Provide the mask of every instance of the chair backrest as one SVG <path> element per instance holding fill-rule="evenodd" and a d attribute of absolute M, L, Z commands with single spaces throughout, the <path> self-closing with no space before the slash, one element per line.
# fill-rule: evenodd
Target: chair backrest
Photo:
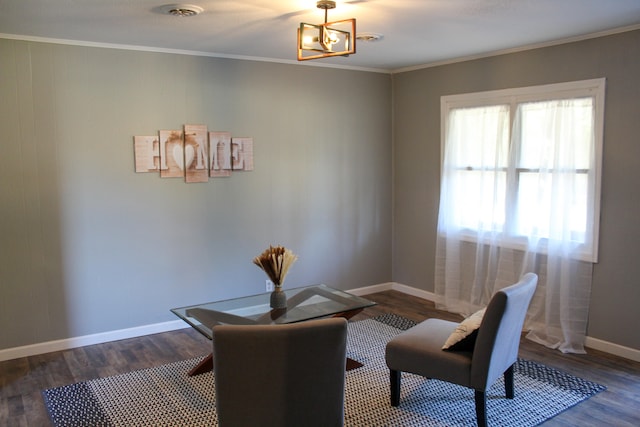
<path fill-rule="evenodd" d="M 220 427 L 250 426 L 342 426 L 344 415 L 344 390 L 346 355 L 347 321 L 343 318 L 331 318 L 284 325 L 222 325 L 213 327 L 213 346 L 214 376 L 218 419 Z"/>
<path fill-rule="evenodd" d="M 477 390 L 485 390 L 517 360 L 520 338 L 527 310 L 537 285 L 538 276 L 533 273 L 527 273 L 515 284 L 498 291 L 492 298 L 488 305 L 479 329 L 472 358 L 471 373 L 471 386 Z"/>

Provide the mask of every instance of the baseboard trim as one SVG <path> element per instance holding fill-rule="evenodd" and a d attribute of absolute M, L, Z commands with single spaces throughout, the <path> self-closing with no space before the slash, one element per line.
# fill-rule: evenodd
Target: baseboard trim
<path fill-rule="evenodd" d="M 355 295 L 362 296 L 372 293 L 388 290 L 395 290 L 410 295 L 434 302 L 438 302 L 439 298 L 436 294 L 394 282 L 354 289 L 347 291 Z M 600 351 L 620 357 L 638 362 L 640 362 L 640 350 L 638 350 L 613 343 L 590 337 L 586 337 L 585 342 L 585 348 L 592 349 Z"/>
<path fill-rule="evenodd" d="M 170 331 L 189 327 L 186 323 L 181 320 L 171 321 L 118 330 L 82 336 L 39 343 L 18 347 L 0 350 L 0 362 L 19 358 L 32 356 L 51 352 L 71 349 L 86 346 L 125 339 L 132 338 Z"/>
<path fill-rule="evenodd" d="M 587 336 L 585 342 L 585 347 L 587 347 L 587 352 L 589 348 L 631 360 L 633 361 L 640 362 L 640 350 L 638 350 L 613 343 L 598 339 Z"/>
<path fill-rule="evenodd" d="M 407 294 L 431 301 L 438 301 L 438 296 L 433 293 L 415 288 L 395 282 L 387 282 L 387 283 L 352 289 L 345 291 L 355 295 L 360 296 L 364 296 L 368 294 L 390 290 L 395 290 Z"/>
<path fill-rule="evenodd" d="M 385 283 L 369 286 L 358 288 L 346 290 L 346 292 L 350 293 L 357 296 L 362 296 L 373 293 L 380 292 L 393 289 L 392 288 L 393 283 L 389 282 L 390 283 Z"/>
<path fill-rule="evenodd" d="M 24 346 L 0 350 L 0 362 L 25 357 L 97 344 L 176 330 L 189 327 L 181 319 L 165 322 L 83 336 L 40 343 Z M 352 294 L 359 296 L 390 290 L 394 290 L 430 301 L 438 301 L 438 296 L 433 293 L 394 282 L 388 282 L 380 284 L 348 290 Z M 640 362 L 640 350 L 627 347 L 595 338 L 587 337 L 585 343 L 586 347 L 638 362 Z"/>

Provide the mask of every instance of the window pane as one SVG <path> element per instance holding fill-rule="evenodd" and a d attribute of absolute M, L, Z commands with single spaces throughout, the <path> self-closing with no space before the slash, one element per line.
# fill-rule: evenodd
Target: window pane
<path fill-rule="evenodd" d="M 522 236 L 532 236 L 557 240 L 568 240 L 585 244 L 587 224 L 587 210 L 588 178 L 587 174 L 558 174 L 520 173 L 519 177 L 518 196 L 517 200 L 518 208 L 515 233 Z M 556 191 L 558 187 L 566 189 L 562 192 Z M 561 201 L 555 200 L 561 197 Z"/>
<path fill-rule="evenodd" d="M 456 172 L 457 178 L 454 191 L 456 195 L 456 206 L 453 212 L 456 217 L 456 222 L 459 227 L 474 230 L 482 229 L 496 231 L 500 231 L 504 228 L 505 216 L 505 204 L 506 172 L 468 171 L 464 170 Z"/>
<path fill-rule="evenodd" d="M 527 103 L 519 105 L 519 111 L 521 123 L 521 143 L 519 161 L 519 167 L 528 169 L 539 168 L 547 169 L 560 168 L 586 169 L 590 167 L 592 153 L 594 128 L 593 119 L 593 98 L 584 98 Z"/>
<path fill-rule="evenodd" d="M 517 150 L 517 161 L 520 172 L 515 175 L 518 182 L 516 215 L 514 219 L 516 233 L 523 236 L 533 236 L 552 239 L 559 241 L 574 241 L 584 242 L 587 231 L 587 201 L 589 197 L 588 176 L 593 167 L 592 162 L 594 137 L 593 120 L 593 98 L 579 98 L 528 103 L 519 105 L 514 125 L 514 145 Z"/>
<path fill-rule="evenodd" d="M 509 133 L 508 127 L 509 121 L 509 108 L 505 105 L 483 107 L 453 109 L 449 117 L 449 136 L 447 141 L 450 164 L 459 167 L 484 168 L 503 168 L 507 167 L 508 155 Z"/>
<path fill-rule="evenodd" d="M 505 220 L 506 169 L 508 160 L 509 128 L 509 108 L 505 105 L 454 109 L 449 114 L 447 143 L 445 153 L 444 174 L 448 183 L 446 217 L 445 221 L 456 228 L 502 230 Z"/>

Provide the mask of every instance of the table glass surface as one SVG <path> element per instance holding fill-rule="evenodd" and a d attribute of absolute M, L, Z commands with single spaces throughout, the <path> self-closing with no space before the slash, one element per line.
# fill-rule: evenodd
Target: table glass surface
<path fill-rule="evenodd" d="M 270 292 L 251 296 L 178 308 L 171 309 L 172 312 L 208 338 L 212 339 L 212 327 L 219 324 L 245 325 L 254 324 L 282 324 L 298 322 L 334 315 L 373 306 L 375 302 L 323 285 L 314 285 L 300 288 L 284 289 L 287 299 L 287 307 L 282 309 L 271 309 L 270 304 Z"/>

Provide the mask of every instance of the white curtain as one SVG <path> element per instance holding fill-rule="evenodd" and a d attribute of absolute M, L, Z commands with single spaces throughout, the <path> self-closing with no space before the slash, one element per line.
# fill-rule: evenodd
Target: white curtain
<path fill-rule="evenodd" d="M 527 338 L 564 352 L 584 353 L 584 349 L 592 275 L 593 236 L 589 231 L 594 220 L 594 167 L 595 163 L 592 98 L 524 103 L 514 107 L 503 105 L 489 107 L 453 109 L 449 115 L 443 160 L 436 260 L 435 291 L 438 296 L 438 307 L 467 315 L 485 306 L 495 292 L 517 281 L 525 272 L 535 272 L 539 277 L 538 286 L 524 325 L 529 331 Z"/>

